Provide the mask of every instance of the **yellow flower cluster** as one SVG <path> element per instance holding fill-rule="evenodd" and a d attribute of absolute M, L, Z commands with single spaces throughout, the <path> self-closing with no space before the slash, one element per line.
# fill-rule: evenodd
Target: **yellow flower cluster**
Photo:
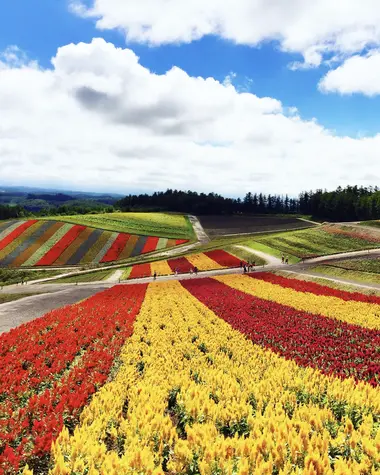
<path fill-rule="evenodd" d="M 270 351 L 254 345 L 203 305 L 177 282 L 150 283 L 131 338 L 125 343 L 120 358 L 121 364 L 115 379 L 97 392 L 82 414 L 81 423 L 71 437 L 65 428 L 52 448 L 54 466 L 49 473 L 56 475 L 77 473 L 100 474 L 180 474 L 225 475 L 278 474 L 371 474 L 380 470 L 380 434 L 377 421 L 380 414 L 380 389 L 361 383 L 324 376 L 316 370 L 298 367 L 294 362 L 283 359 Z"/>
<path fill-rule="evenodd" d="M 186 258 L 192 265 L 197 267 L 201 271 L 205 271 L 225 268 L 210 258 L 206 255 L 202 253 L 197 253 L 199 254 L 191 254 L 186 256 Z"/>
<path fill-rule="evenodd" d="M 353 301 L 345 301 L 337 297 L 329 296 L 316 295 L 312 293 L 301 292 L 257 279 L 253 279 L 247 276 L 241 275 L 235 275 L 231 276 L 217 276 L 215 279 L 231 287 L 256 297 L 292 307 L 296 309 L 333 318 L 338 320 L 372 329 L 380 329 L 380 306 L 375 304 Z"/>
<path fill-rule="evenodd" d="M 151 274 L 153 275 L 155 271 L 158 275 L 169 275 L 173 273 L 173 272 L 165 259 L 161 261 L 159 261 L 151 262 Z"/>

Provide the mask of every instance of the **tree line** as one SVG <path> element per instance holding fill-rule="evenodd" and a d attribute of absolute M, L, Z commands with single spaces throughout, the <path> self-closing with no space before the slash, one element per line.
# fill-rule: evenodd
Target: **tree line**
<path fill-rule="evenodd" d="M 42 210 L 38 212 L 31 212 L 20 206 L 0 205 L 0 220 L 34 216 L 98 213 L 103 212 L 112 212 L 116 210 L 127 211 L 167 211 L 199 215 L 216 214 L 299 214 L 308 215 L 318 219 L 336 221 L 346 221 L 380 219 L 380 190 L 376 187 L 368 187 L 348 186 L 344 188 L 339 187 L 334 191 L 321 190 L 302 192 L 297 198 L 280 195 L 247 192 L 244 198 L 227 198 L 215 193 L 201 193 L 168 189 L 164 192 L 156 192 L 149 194 L 129 195 L 115 203 L 115 206 L 107 205 L 82 206 L 69 206 L 65 205 L 49 210 Z"/>
<path fill-rule="evenodd" d="M 115 206 L 124 211 L 170 211 L 196 214 L 194 215 L 211 214 L 232 214 L 237 213 L 260 214 L 299 214 L 308 215 L 320 219 L 341 221 L 380 219 L 380 190 L 376 187 L 368 187 L 348 186 L 344 188 L 339 187 L 334 191 L 319 190 L 302 192 L 297 198 L 280 195 L 248 192 L 243 199 L 226 198 L 216 193 L 199 193 L 192 191 L 182 191 L 169 189 L 164 192 L 157 192 L 150 194 L 129 195 L 117 202 Z"/>

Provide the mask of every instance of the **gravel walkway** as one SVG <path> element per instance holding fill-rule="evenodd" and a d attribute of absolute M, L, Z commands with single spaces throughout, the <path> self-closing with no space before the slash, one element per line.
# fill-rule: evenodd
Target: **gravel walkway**
<path fill-rule="evenodd" d="M 51 310 L 75 303 L 89 297 L 102 290 L 102 286 L 78 286 L 72 287 L 66 290 L 27 297 L 23 299 L 7 303 L 0 305 L 0 334 L 43 315 Z M 29 286 L 28 291 L 37 291 L 36 286 Z"/>

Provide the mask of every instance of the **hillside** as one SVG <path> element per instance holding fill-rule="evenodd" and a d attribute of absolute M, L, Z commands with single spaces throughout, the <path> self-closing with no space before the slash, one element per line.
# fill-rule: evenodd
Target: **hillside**
<path fill-rule="evenodd" d="M 156 213 L 116 213 L 109 213 L 67 216 L 61 217 L 48 217 L 43 219 L 55 220 L 60 219 L 66 222 L 86 226 L 99 228 L 105 230 L 116 232 L 120 232 L 151 236 L 166 237 L 174 239 L 190 239 L 194 237 L 193 229 L 187 217 L 178 214 Z"/>
<path fill-rule="evenodd" d="M 89 264 L 109 263 L 185 243 L 188 240 L 174 239 L 164 237 L 141 235 L 108 231 L 91 227 L 52 220 L 38 220 L 21 220 L 4 222 L 0 224 L 0 267 L 62 266 L 73 266 Z"/>

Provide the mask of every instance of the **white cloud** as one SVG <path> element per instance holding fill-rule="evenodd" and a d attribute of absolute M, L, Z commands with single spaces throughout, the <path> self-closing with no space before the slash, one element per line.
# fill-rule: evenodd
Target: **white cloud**
<path fill-rule="evenodd" d="M 378 0 L 241 0 L 91 0 L 89 8 L 78 0 L 74 0 L 72 10 L 81 15 L 96 18 L 98 29 L 123 29 L 129 40 L 157 45 L 165 43 L 190 42 L 206 35 L 213 34 L 240 44 L 255 45 L 268 40 L 278 40 L 285 51 L 303 54 L 305 64 L 314 67 L 319 65 L 326 53 L 354 54 L 367 46 L 380 45 L 380 10 Z M 301 67 L 301 63 L 294 63 L 293 68 Z"/>
<path fill-rule="evenodd" d="M 319 83 L 319 89 L 323 92 L 334 92 L 342 94 L 346 94 L 361 93 L 368 96 L 372 96 L 380 94 L 380 50 L 373 50 L 365 56 L 361 56 L 355 55 L 348 59 L 340 66 L 334 70 L 329 71 Z"/>
<path fill-rule="evenodd" d="M 324 186 L 328 188 L 347 183 L 368 184 L 368 176 L 378 168 L 378 150 L 380 146 L 380 136 L 358 139 L 337 137 L 314 121 L 303 121 L 295 109 L 284 108 L 278 100 L 238 91 L 230 84 L 225 85 L 212 78 L 207 79 L 192 77 L 175 67 L 163 75 L 155 75 L 139 64 L 137 56 L 129 49 L 118 49 L 100 38 L 89 44 L 68 45 L 59 49 L 53 61 L 53 70 L 44 70 L 29 64 L 19 67 L 4 63 L 0 69 L 0 166 L 2 182 L 41 183 L 42 177 L 47 182 L 78 188 L 126 191 L 164 189 L 168 187 L 206 191 L 212 190 L 229 195 L 240 195 L 250 190 L 285 193 L 296 193 L 301 190 Z M 347 175 L 342 184 L 342 169 Z"/>

